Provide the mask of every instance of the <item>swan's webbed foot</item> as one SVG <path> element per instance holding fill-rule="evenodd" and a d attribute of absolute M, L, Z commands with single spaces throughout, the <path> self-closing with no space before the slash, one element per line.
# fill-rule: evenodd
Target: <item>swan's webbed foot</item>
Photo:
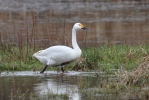
<path fill-rule="evenodd" d="M 45 72 L 41 71 L 40 74 L 43 74 Z"/>

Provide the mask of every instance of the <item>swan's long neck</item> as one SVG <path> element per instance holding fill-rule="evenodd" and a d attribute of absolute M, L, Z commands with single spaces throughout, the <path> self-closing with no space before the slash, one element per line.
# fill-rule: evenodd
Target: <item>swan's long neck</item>
<path fill-rule="evenodd" d="M 79 47 L 77 43 L 76 35 L 76 31 L 74 27 L 72 29 L 72 45 L 74 50 L 81 53 L 81 49 Z"/>

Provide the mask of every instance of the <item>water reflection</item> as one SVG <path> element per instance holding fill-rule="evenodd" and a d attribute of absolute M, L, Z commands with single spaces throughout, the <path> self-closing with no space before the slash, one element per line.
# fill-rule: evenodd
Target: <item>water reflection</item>
<path fill-rule="evenodd" d="M 50 76 L 49 78 L 45 77 L 46 79 L 40 83 L 39 84 L 35 84 L 35 85 L 34 89 L 37 94 L 38 94 L 43 98 L 42 96 L 44 96 L 44 99 L 46 95 L 47 96 L 46 98 L 48 99 L 48 94 L 61 95 L 68 95 L 69 99 L 70 100 L 79 100 L 80 96 L 80 94 L 78 90 L 78 87 L 76 83 L 76 78 L 72 78 L 74 79 L 70 78 L 75 82 L 72 84 L 68 83 L 72 80 L 68 80 L 66 76 L 61 75 L 57 75 L 52 78 Z"/>
<path fill-rule="evenodd" d="M 15 100 L 19 98 L 23 98 L 21 99 L 25 98 L 29 100 L 30 98 L 30 93 L 34 92 L 33 91 L 33 84 L 39 83 L 39 81 L 38 77 L 26 76 L 12 76 L 6 77 L 8 76 L 2 76 L 4 77 L 0 77 L 0 100 Z"/>
<path fill-rule="evenodd" d="M 107 80 L 105 76 L 103 78 L 106 80 L 101 79 L 101 78 L 96 76 L 96 72 L 70 72 L 63 75 L 54 71 L 47 71 L 47 73 L 42 75 L 37 72 L 26 71 L 22 72 L 16 72 L 10 73 L 2 72 L 0 78 L 0 100 L 14 100 L 18 99 L 25 100 L 35 100 L 33 99 L 40 100 L 53 100 L 53 98 L 57 100 L 84 100 L 111 100 L 121 99 L 130 100 L 130 99 L 134 100 L 139 99 L 139 100 L 144 98 L 145 97 L 139 94 L 143 91 L 138 92 L 129 92 L 134 90 L 128 90 L 124 91 L 121 93 L 112 93 L 112 95 L 109 91 L 108 93 L 97 92 L 100 88 L 101 90 L 103 89 L 99 86 L 103 85 L 105 80 L 109 81 Z M 66 99 L 64 99 L 64 96 L 69 97 Z"/>

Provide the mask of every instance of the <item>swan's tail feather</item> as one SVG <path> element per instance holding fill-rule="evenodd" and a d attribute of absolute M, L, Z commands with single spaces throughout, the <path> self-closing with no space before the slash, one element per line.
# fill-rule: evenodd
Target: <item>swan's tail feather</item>
<path fill-rule="evenodd" d="M 39 51 L 33 54 L 33 58 L 34 56 L 35 58 L 40 54 L 42 50 Z"/>

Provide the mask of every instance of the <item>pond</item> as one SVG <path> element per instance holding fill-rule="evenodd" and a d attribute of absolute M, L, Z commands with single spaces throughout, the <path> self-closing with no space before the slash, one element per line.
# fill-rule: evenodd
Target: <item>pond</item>
<path fill-rule="evenodd" d="M 71 72 L 63 74 L 52 71 L 47 71 L 45 75 L 44 73 L 43 75 L 36 72 L 24 71 L 26 72 L 12 72 L 6 73 L 8 72 L 2 72 L 1 74 L 0 81 L 1 79 L 0 86 L 0 90 L 1 94 L 0 96 L 1 100 L 17 99 L 22 98 L 26 98 L 31 99 L 31 95 L 31 93 L 35 95 L 35 97 L 32 97 L 33 98 L 41 98 L 45 100 L 46 98 L 47 100 L 51 97 L 48 97 L 48 94 L 55 95 L 68 95 L 69 100 L 77 100 L 81 99 L 81 94 L 79 93 L 78 82 L 81 81 L 82 78 L 87 78 L 87 74 L 89 73 L 85 73 L 81 75 L 81 72 Z M 98 84 L 93 84 L 96 80 L 93 76 L 90 81 L 91 83 L 91 87 Z M 59 99 L 61 99 L 60 97 Z"/>
<path fill-rule="evenodd" d="M 0 75 L 0 99 L 3 100 L 19 100 L 17 99 L 24 100 L 30 99 L 43 100 L 106 100 L 104 99 L 109 100 L 107 99 L 114 100 L 118 99 L 133 100 L 139 99 L 141 100 L 141 97 L 135 94 L 122 93 L 116 94 L 102 94 L 104 93 L 99 94 L 95 93 L 96 94 L 91 94 L 94 90 L 98 89 L 98 87 L 102 80 L 101 79 L 101 78 L 96 76 L 97 72 L 80 72 L 70 71 L 66 73 L 62 74 L 55 71 L 46 71 L 46 74 L 39 74 L 39 72 L 25 71 L 21 71 L 23 72 L 2 72 Z M 85 92 L 82 92 L 82 87 L 85 87 Z"/>
<path fill-rule="evenodd" d="M 37 45 L 43 47 L 47 47 L 51 45 L 56 45 L 60 44 L 71 45 L 70 40 L 71 42 L 71 35 L 70 35 L 72 27 L 74 23 L 79 22 L 83 24 L 88 28 L 88 32 L 81 32 L 78 35 L 78 41 L 80 46 L 98 46 L 104 44 L 110 43 L 117 44 L 144 44 L 148 43 L 149 31 L 148 27 L 149 25 L 149 1 L 145 0 L 81 0 L 51 0 L 43 0 L 45 1 L 37 0 L 32 1 L 28 0 L 2 0 L 0 3 L 0 26 L 1 30 L 0 34 L 1 38 L 0 37 L 0 42 L 5 43 L 9 43 L 15 45 L 19 43 L 26 44 L 26 43 L 31 44 Z"/>

